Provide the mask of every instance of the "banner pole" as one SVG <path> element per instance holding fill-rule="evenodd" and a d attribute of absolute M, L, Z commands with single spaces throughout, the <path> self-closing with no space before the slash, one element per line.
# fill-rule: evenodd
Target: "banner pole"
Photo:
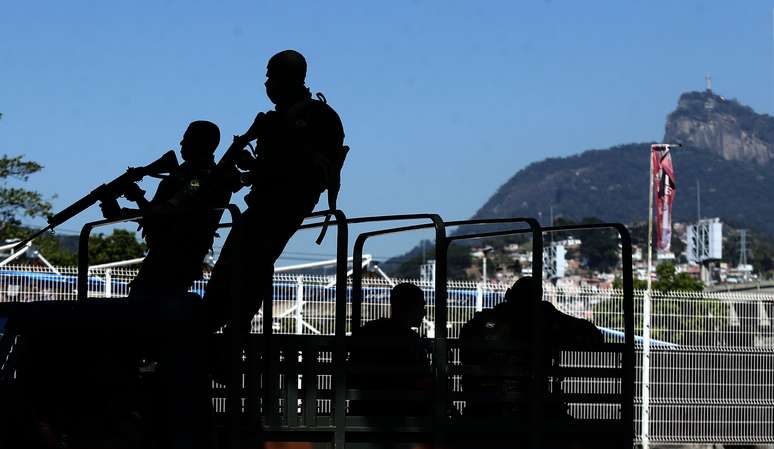
<path fill-rule="evenodd" d="M 651 293 L 652 281 L 651 277 L 652 263 L 652 245 L 653 190 L 654 179 L 653 172 L 653 152 L 656 151 L 656 145 L 652 145 L 650 149 L 648 162 L 649 174 L 648 226 L 647 243 L 648 241 L 647 253 L 647 264 L 646 279 L 647 285 L 643 300 L 643 349 L 642 372 L 642 386 L 641 437 L 643 449 L 649 449 L 650 435 L 649 415 L 650 411 L 650 339 L 651 303 Z"/>
<path fill-rule="evenodd" d="M 671 151 L 671 147 L 681 147 L 683 144 L 655 144 L 651 145 L 649 157 L 649 189 L 648 212 L 648 233 L 647 237 L 648 245 L 646 284 L 646 290 L 643 297 L 643 324 L 642 328 L 643 336 L 642 383 L 641 441 L 643 449 L 649 449 L 650 437 L 650 385 L 651 347 L 652 283 L 651 272 L 653 264 L 652 260 L 653 222 L 654 179 L 655 161 L 654 151 Z M 662 169 L 660 158 L 658 168 Z M 661 232 L 660 228 L 657 232 Z"/>

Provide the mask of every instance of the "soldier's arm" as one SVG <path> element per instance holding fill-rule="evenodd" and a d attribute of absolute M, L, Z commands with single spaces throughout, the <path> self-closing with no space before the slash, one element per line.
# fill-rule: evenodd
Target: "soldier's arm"
<path fill-rule="evenodd" d="M 218 170 L 235 166 L 237 162 L 243 155 L 243 150 L 251 141 L 259 139 L 264 134 L 267 123 L 267 114 L 260 112 L 257 115 L 253 123 L 243 135 L 235 136 L 232 143 L 221 158 L 217 165 Z"/>
<path fill-rule="evenodd" d="M 141 189 L 138 185 L 133 183 L 130 186 L 124 194 L 124 197 L 128 200 L 136 203 L 140 211 L 147 210 L 149 203 L 144 195 L 145 191 Z"/>

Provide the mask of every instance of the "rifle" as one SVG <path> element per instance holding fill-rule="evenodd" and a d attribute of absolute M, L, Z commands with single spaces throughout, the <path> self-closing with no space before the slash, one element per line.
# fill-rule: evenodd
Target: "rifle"
<path fill-rule="evenodd" d="M 174 151 L 170 150 L 155 161 L 143 167 L 129 167 L 124 174 L 105 184 L 100 185 L 85 196 L 58 213 L 49 218 L 47 226 L 21 241 L 13 249 L 14 253 L 28 242 L 61 224 L 78 214 L 97 202 L 114 200 L 122 195 L 129 185 L 140 181 L 146 176 L 157 176 L 163 173 L 168 173 L 179 166 Z"/>
<path fill-rule="evenodd" d="M 252 150 L 251 140 L 257 140 L 264 131 L 267 114 L 260 111 L 256 116 L 253 123 L 247 131 L 241 136 L 233 135 L 233 141 L 217 164 L 217 169 L 226 169 L 231 166 L 237 165 L 237 159 L 241 156 L 244 149 L 249 146 Z"/>

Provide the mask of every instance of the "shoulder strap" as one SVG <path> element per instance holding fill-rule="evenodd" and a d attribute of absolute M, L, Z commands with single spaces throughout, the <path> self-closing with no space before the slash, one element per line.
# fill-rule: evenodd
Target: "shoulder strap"
<path fill-rule="evenodd" d="M 343 166 L 344 161 L 349 151 L 349 147 L 345 145 L 336 150 L 341 156 L 336 163 L 337 165 L 329 177 L 326 188 L 328 192 L 328 210 L 337 210 L 337 199 L 340 188 L 340 172 Z M 324 239 L 331 219 L 331 214 L 327 214 L 322 227 L 320 233 L 315 241 L 316 245 L 320 245 Z"/>
<path fill-rule="evenodd" d="M 328 210 L 337 210 L 337 199 L 340 188 L 340 175 L 345 159 L 350 149 L 347 145 L 343 145 L 332 150 L 329 155 L 333 156 L 331 159 L 333 166 L 328 175 L 328 179 L 326 179 L 326 189 L 328 192 Z M 319 246 L 324 239 L 331 220 L 331 215 L 327 214 L 319 235 L 315 242 Z M 318 102 L 331 109 L 327 104 L 327 100 L 321 92 L 316 93 L 317 100 L 309 99 L 303 106 L 310 104 L 307 102 Z"/>

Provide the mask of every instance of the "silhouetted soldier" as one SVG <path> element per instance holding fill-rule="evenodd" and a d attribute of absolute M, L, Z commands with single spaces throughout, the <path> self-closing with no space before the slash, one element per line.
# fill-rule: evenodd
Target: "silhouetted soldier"
<path fill-rule="evenodd" d="M 532 307 L 540 307 L 541 321 L 540 333 L 544 354 L 540 362 L 546 367 L 551 364 L 552 350 L 556 345 L 571 343 L 598 344 L 603 342 L 602 334 L 592 323 L 565 314 L 557 310 L 553 305 L 534 296 L 533 285 L 535 281 L 530 277 L 523 277 L 515 282 L 505 295 L 505 301 L 490 309 L 478 312 L 463 327 L 460 335 L 461 359 L 463 366 L 463 387 L 466 397 L 465 415 L 527 417 L 529 390 L 536 387 L 530 384 L 530 373 L 529 346 L 531 339 L 531 325 Z M 550 396 L 546 388 L 543 398 L 549 402 L 543 405 L 547 416 L 561 419 L 567 417 L 559 392 L 554 391 Z"/>
<path fill-rule="evenodd" d="M 220 162 L 219 167 L 237 163 L 243 169 L 247 169 L 252 188 L 246 198 L 247 208 L 228 236 L 214 269 L 205 294 L 205 303 L 209 305 L 213 328 L 218 328 L 230 319 L 228 311 L 233 297 L 238 295 L 240 303 L 240 329 L 244 331 L 264 299 L 271 300 L 273 265 L 307 214 L 312 212 L 322 192 L 328 189 L 329 205 L 333 207 L 339 186 L 339 174 L 346 152 L 343 145 L 344 133 L 340 119 L 321 94 L 314 100 L 305 84 L 306 62 L 302 55 L 294 50 L 286 50 L 275 55 L 270 59 L 267 68 L 266 93 L 276 108 L 266 113 L 259 113 L 246 133 L 237 137 Z M 244 147 L 257 138 L 256 159 L 245 158 Z"/>
<path fill-rule="evenodd" d="M 410 283 L 401 283 L 392 288 L 390 295 L 390 317 L 377 319 L 367 323 L 352 333 L 353 346 L 351 351 L 350 362 L 356 366 L 368 368 L 368 372 L 352 372 L 348 377 L 348 383 L 351 388 L 367 390 L 391 390 L 405 394 L 419 390 L 426 392 L 431 391 L 432 383 L 432 375 L 428 360 L 428 354 L 417 333 L 412 329 L 421 326 L 425 311 L 425 304 L 423 292 L 418 286 Z M 391 400 L 387 401 L 353 400 L 350 407 L 352 415 L 385 416 L 427 415 L 430 411 L 430 402 L 418 400 Z M 375 340 L 373 345 L 369 345 L 369 339 Z"/>
<path fill-rule="evenodd" d="M 201 278 L 203 261 L 211 247 L 222 213 L 213 209 L 227 206 L 232 193 L 240 187 L 238 171 L 232 166 L 216 167 L 213 156 L 221 138 L 218 127 L 210 121 L 194 121 L 188 127 L 180 143 L 183 163 L 160 182 L 154 197 L 148 202 L 142 190 L 135 183 L 124 195 L 129 201 L 134 201 L 145 215 L 141 222 L 149 250 L 138 274 L 131 284 L 130 297 L 137 298 L 133 305 L 142 308 L 144 316 L 151 320 L 142 331 L 138 350 L 145 360 L 140 371 L 156 372 L 154 423 L 158 441 L 173 447 L 208 447 L 208 421 L 210 405 L 207 371 L 207 358 L 202 356 L 202 350 L 207 344 L 206 322 L 201 303 L 194 301 L 188 291 L 194 281 Z"/>
<path fill-rule="evenodd" d="M 167 177 L 161 181 L 151 202 L 145 199 L 144 192 L 136 185 L 124 195 L 128 200 L 136 202 L 140 210 L 150 215 L 142 220 L 144 236 L 149 249 L 138 274 L 131 284 L 131 296 L 178 296 L 186 293 L 194 281 L 201 278 L 203 261 L 211 247 L 222 212 L 211 209 L 227 207 L 232 192 L 239 189 L 239 176 L 235 169 L 216 169 L 214 154 L 220 139 L 219 129 L 214 123 L 207 121 L 194 121 L 188 127 L 180 143 L 183 163 Z"/>

